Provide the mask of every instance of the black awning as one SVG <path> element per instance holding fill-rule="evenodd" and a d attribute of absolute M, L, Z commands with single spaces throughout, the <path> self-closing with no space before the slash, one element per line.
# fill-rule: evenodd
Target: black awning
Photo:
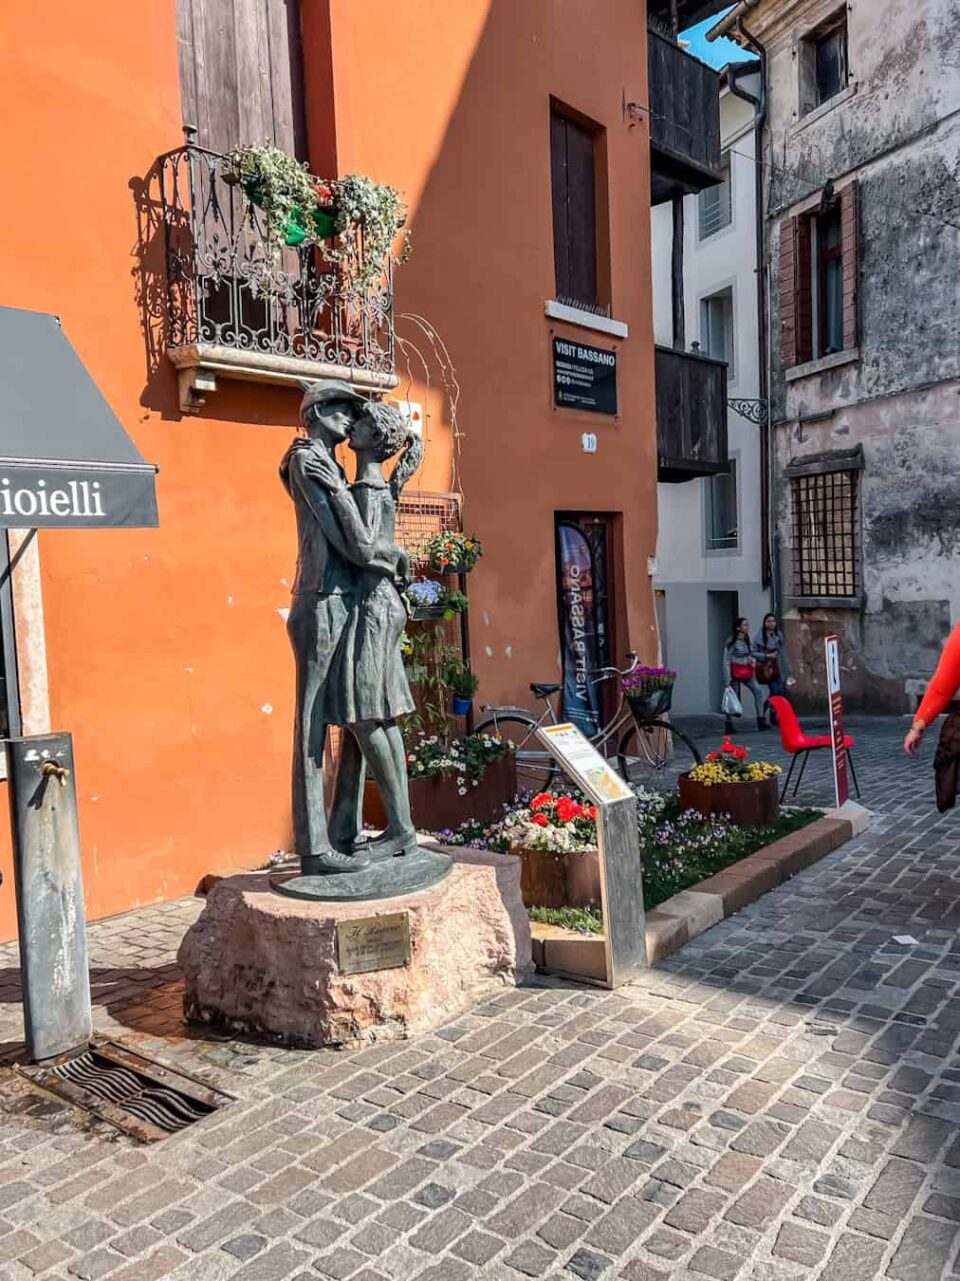
<path fill-rule="evenodd" d="M 158 525 L 154 466 L 146 463 L 72 347 L 54 315 L 0 307 L 0 528 L 153 527 Z"/>

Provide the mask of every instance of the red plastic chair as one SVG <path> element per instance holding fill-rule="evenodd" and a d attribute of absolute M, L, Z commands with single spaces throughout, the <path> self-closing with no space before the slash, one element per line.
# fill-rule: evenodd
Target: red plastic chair
<path fill-rule="evenodd" d="M 792 706 L 786 698 L 778 695 L 770 698 L 770 704 L 777 716 L 783 749 L 791 755 L 791 764 L 780 795 L 781 803 L 785 797 L 797 762 L 801 760 L 800 767 L 792 795 L 797 794 L 809 755 L 813 750 L 832 749 L 832 737 L 828 735 L 809 735 L 804 732 Z M 851 749 L 856 741 L 850 736 L 845 734 L 844 741 L 845 754 L 858 799 L 860 798 L 860 791 L 853 763 Z"/>

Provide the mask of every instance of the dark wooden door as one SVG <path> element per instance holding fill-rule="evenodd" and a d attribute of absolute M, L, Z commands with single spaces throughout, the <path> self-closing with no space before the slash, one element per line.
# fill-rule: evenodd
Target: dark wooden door
<path fill-rule="evenodd" d="M 307 156 L 299 0 L 177 0 L 178 47 L 183 121 L 197 129 L 199 144 L 222 153 L 236 146 L 269 141 L 301 160 Z"/>

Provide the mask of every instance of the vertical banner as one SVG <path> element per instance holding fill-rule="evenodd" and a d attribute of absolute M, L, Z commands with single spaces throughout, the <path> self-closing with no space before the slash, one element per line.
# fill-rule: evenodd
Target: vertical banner
<path fill-rule="evenodd" d="M 600 729 L 599 690 L 590 674 L 599 666 L 592 550 L 588 541 L 580 529 L 571 524 L 561 523 L 557 529 L 557 540 L 563 673 L 563 706 L 565 716 L 589 738 Z"/>
<path fill-rule="evenodd" d="M 844 745 L 845 738 L 844 731 L 840 674 L 839 639 L 835 636 L 828 636 L 825 642 L 827 680 L 834 772 L 836 803 L 838 809 L 849 799 L 847 760 Z"/>

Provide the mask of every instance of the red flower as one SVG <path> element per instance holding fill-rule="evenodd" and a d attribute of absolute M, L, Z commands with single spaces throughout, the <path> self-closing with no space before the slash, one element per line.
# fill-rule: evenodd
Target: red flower
<path fill-rule="evenodd" d="M 541 809 L 554 801 L 553 794 L 546 792 L 541 792 L 533 797 L 529 804 L 529 808 L 534 811 Z"/>
<path fill-rule="evenodd" d="M 583 815 L 591 820 L 596 821 L 597 817 L 597 808 L 593 805 L 589 805 L 583 808 Z"/>
<path fill-rule="evenodd" d="M 333 194 L 332 188 L 322 183 L 314 184 L 314 190 L 321 201 L 328 201 L 332 200 Z"/>
<path fill-rule="evenodd" d="M 541 812 L 536 812 L 531 817 L 531 822 L 541 827 L 549 826 L 547 816 Z"/>
<path fill-rule="evenodd" d="M 733 754 L 736 759 L 741 760 L 746 759 L 749 754 L 748 749 L 744 747 L 737 747 L 733 749 Z"/>
<path fill-rule="evenodd" d="M 720 752 L 715 751 L 708 753 L 706 760 L 711 761 L 715 761 L 720 759 Z"/>
<path fill-rule="evenodd" d="M 568 823 L 580 814 L 580 806 L 575 803 L 570 797 L 564 796 L 558 799 L 556 809 L 558 819 L 563 823 Z"/>
<path fill-rule="evenodd" d="M 725 753 L 729 753 L 735 750 L 733 742 L 729 737 L 725 737 L 723 741 L 721 750 Z"/>

